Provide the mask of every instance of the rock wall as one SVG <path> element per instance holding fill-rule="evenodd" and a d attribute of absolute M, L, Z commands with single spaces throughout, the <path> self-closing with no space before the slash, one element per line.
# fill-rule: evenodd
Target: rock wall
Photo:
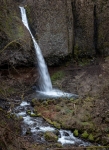
<path fill-rule="evenodd" d="M 74 54 L 77 55 L 83 56 L 86 55 L 96 55 L 101 54 L 105 55 L 109 54 L 109 32 L 108 28 L 109 20 L 109 9 L 108 11 L 109 5 L 109 0 L 72 0 L 72 6 L 74 25 Z"/>
<path fill-rule="evenodd" d="M 100 54 L 107 55 L 109 54 L 109 31 L 108 27 L 109 21 L 109 9 L 108 11 L 109 4 L 109 0 L 101 1 L 103 0 L 54 0 L 56 1 L 48 0 L 9 0 L 11 1 L 5 0 L 0 0 L 0 65 L 8 64 L 13 65 L 26 65 L 33 64 L 35 59 L 33 44 L 31 40 L 30 36 L 27 30 L 23 25 L 21 19 L 20 10 L 18 7 L 19 5 L 23 5 L 27 12 L 28 20 L 31 30 L 35 37 L 38 42 L 44 56 L 46 58 L 49 65 L 54 65 L 52 64 L 60 63 L 60 58 L 64 59 L 64 57 L 72 53 L 76 56 L 80 56 L 84 57 L 86 55 L 91 56 Z"/>
<path fill-rule="evenodd" d="M 73 25 L 72 20 L 73 22 L 72 16 L 72 12 L 71 1 L 69 0 L 54 0 L 56 1 L 50 0 L 39 0 L 35 1 L 27 0 L 27 7 L 25 7 L 27 11 L 29 20 L 29 22 L 31 29 L 34 29 L 33 32 L 37 40 L 42 51 L 44 56 L 47 57 L 47 61 L 50 64 L 56 63 L 56 60 L 59 64 L 59 59 L 64 57 L 68 55 L 68 54 L 72 52 L 72 41 L 73 35 L 72 37 L 73 29 Z"/>
<path fill-rule="evenodd" d="M 93 2 L 92 4 L 91 0 L 72 0 L 72 8 L 74 23 L 74 54 L 77 55 L 85 55 L 92 54 L 94 50 L 93 37 L 94 33 L 93 18 Z"/>
<path fill-rule="evenodd" d="M 97 23 L 98 31 L 98 47 L 97 47 L 100 53 L 103 53 L 105 55 L 109 55 L 109 0 L 105 0 L 101 1 L 103 0 L 97 0 L 99 1 L 95 2 L 96 7 L 97 19 L 98 19 L 97 21 L 98 25 Z"/>

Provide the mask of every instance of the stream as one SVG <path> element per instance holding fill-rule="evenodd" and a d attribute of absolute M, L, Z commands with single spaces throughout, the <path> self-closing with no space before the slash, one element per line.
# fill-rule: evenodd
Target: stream
<path fill-rule="evenodd" d="M 15 107 L 13 111 L 13 113 L 17 115 L 18 117 L 22 117 L 23 118 L 21 127 L 22 129 L 22 135 L 24 135 L 24 136 L 28 134 L 28 135 L 30 134 L 33 140 L 34 141 L 40 143 L 49 143 L 45 140 L 44 135 L 44 134 L 46 131 L 50 131 L 57 134 L 58 136 L 58 141 L 56 142 L 62 143 L 60 144 L 65 145 L 82 146 L 87 146 L 92 145 L 88 142 L 86 142 L 78 138 L 74 137 L 72 132 L 68 130 L 59 129 L 61 130 L 59 130 L 52 126 L 43 119 L 44 118 L 38 117 L 32 117 L 29 115 L 27 113 L 28 109 L 31 113 L 33 113 L 34 115 L 33 108 L 30 103 L 30 102 L 23 101 L 20 105 Z"/>

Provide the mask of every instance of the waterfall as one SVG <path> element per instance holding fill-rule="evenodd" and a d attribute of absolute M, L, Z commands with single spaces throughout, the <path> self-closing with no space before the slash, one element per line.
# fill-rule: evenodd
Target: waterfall
<path fill-rule="evenodd" d="M 25 7 L 19 7 L 21 11 L 21 13 L 22 21 L 25 26 L 28 30 L 30 34 L 33 41 L 36 55 L 38 64 L 40 79 L 40 83 L 39 88 L 40 86 L 40 91 L 37 91 L 37 92 L 45 97 L 72 97 L 77 98 L 78 96 L 74 94 L 68 93 L 66 93 L 57 89 L 53 89 L 52 86 L 51 80 L 49 75 L 47 67 L 42 54 L 41 51 L 41 50 L 34 37 L 31 31 L 30 30 L 28 23 L 28 22 L 25 9 L 23 8 Z"/>
<path fill-rule="evenodd" d="M 23 24 L 25 25 L 29 32 L 32 38 L 34 45 L 36 55 L 37 59 L 39 72 L 40 78 L 40 83 L 39 85 L 40 91 L 48 92 L 52 90 L 52 85 L 50 77 L 48 71 L 47 67 L 42 54 L 41 51 L 41 50 L 34 37 L 30 30 L 28 23 L 28 22 L 25 9 L 24 7 L 20 7 L 22 20 Z"/>

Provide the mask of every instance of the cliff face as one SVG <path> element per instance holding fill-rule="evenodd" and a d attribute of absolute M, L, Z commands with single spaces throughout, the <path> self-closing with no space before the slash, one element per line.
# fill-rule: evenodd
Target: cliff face
<path fill-rule="evenodd" d="M 47 57 L 47 62 L 50 64 L 52 64 L 56 62 L 56 61 L 59 62 L 59 59 L 62 58 L 72 52 L 72 40 L 73 36 L 72 35 L 73 29 L 72 9 L 70 0 L 58 0 L 54 1 L 50 0 L 41 0 L 33 1 L 27 0 L 26 4 L 28 5 L 24 8 L 26 8 L 29 20 L 29 23 L 32 30 L 37 40 L 42 51 L 44 56 Z"/>
<path fill-rule="evenodd" d="M 108 11 L 109 4 L 109 0 L 101 1 L 103 0 L 58 0 L 54 1 L 50 0 L 24 0 L 0 0 L 0 59 L 0 65 L 8 63 L 12 65 L 24 65 L 33 64 L 35 56 L 34 51 L 33 44 L 31 40 L 30 36 L 27 30 L 23 25 L 21 19 L 20 10 L 18 6 L 22 5 L 26 8 L 29 23 L 31 30 L 39 44 L 41 48 L 43 54 L 47 59 L 50 65 L 54 64 L 57 62 L 59 63 L 60 58 L 66 56 L 71 53 L 82 56 L 87 55 L 99 54 L 101 53 L 107 55 L 109 52 L 109 32 L 108 28 L 109 20 L 109 9 Z"/>
<path fill-rule="evenodd" d="M 84 55 L 103 54 L 107 55 L 108 53 L 109 55 L 109 32 L 108 28 L 109 20 L 109 9 L 108 11 L 109 5 L 109 0 L 101 1 L 103 0 L 72 0 L 72 6 L 74 25 L 74 52 L 75 54 Z"/>
<path fill-rule="evenodd" d="M 68 53 L 72 53 L 84 57 L 84 55 L 94 55 L 103 54 L 107 55 L 109 50 L 109 32 L 108 28 L 109 20 L 109 9 L 108 11 L 109 4 L 109 0 L 101 1 L 103 0 L 58 0 L 54 1 L 50 0 L 45 0 L 39 1 L 41 0 L 33 1 L 27 0 L 27 8 L 28 16 L 30 19 L 30 24 L 33 29 L 34 29 L 34 33 L 36 34 L 39 44 L 45 56 L 60 55 L 67 55 Z"/>
<path fill-rule="evenodd" d="M 89 53 L 90 54 L 94 53 L 94 49 L 93 38 L 94 32 L 93 11 L 93 2 L 90 1 L 92 0 L 72 0 L 72 8 L 74 23 L 74 54 L 77 55 L 85 55 Z"/>

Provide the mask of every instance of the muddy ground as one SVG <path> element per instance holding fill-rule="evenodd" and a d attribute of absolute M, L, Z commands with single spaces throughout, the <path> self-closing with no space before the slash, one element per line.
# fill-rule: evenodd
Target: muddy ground
<path fill-rule="evenodd" d="M 80 137 L 91 142 L 106 146 L 109 146 L 109 98 L 109 58 L 103 59 L 97 59 L 89 60 L 86 62 L 82 61 L 78 63 L 74 63 L 73 61 L 68 62 L 62 66 L 52 68 L 48 68 L 52 79 L 53 86 L 67 92 L 70 92 L 79 95 L 79 98 L 75 100 L 71 98 L 72 99 L 64 99 L 62 98 L 54 100 L 46 99 L 48 100 L 41 101 L 32 96 L 36 88 L 37 82 L 39 78 L 38 73 L 34 67 L 30 68 L 10 68 L 6 69 L 2 68 L 0 71 L 0 107 L 2 108 L 0 112 L 0 116 L 1 120 L 6 120 L 8 127 L 9 125 L 9 133 L 13 134 L 10 130 L 17 130 L 10 126 L 10 119 L 16 122 L 10 115 L 11 111 L 15 105 L 15 100 L 24 100 L 25 98 L 31 100 L 35 110 L 44 118 L 49 122 L 58 128 L 63 128 L 72 130 L 76 136 Z M 2 144 L 0 145 L 3 149 L 7 149 L 9 142 L 11 146 L 15 145 L 10 142 L 14 140 L 7 141 L 4 135 L 4 131 L 8 131 L 1 123 L 1 134 L 0 140 Z M 20 136 L 20 129 L 16 136 L 20 142 L 24 144 L 29 142 L 28 138 L 25 140 L 21 139 L 24 138 Z M 38 148 L 37 144 L 29 147 L 34 150 Z M 19 146 L 19 149 L 24 149 L 22 146 Z M 19 143 L 18 141 L 13 143 Z M 28 146 L 25 149 L 29 149 Z M 35 145 L 37 148 L 33 148 Z M 12 149 L 16 149 L 13 146 Z M 41 148 L 39 144 L 39 149 Z M 19 127 L 19 122 L 18 125 Z M 43 150 L 43 145 L 42 148 Z"/>

